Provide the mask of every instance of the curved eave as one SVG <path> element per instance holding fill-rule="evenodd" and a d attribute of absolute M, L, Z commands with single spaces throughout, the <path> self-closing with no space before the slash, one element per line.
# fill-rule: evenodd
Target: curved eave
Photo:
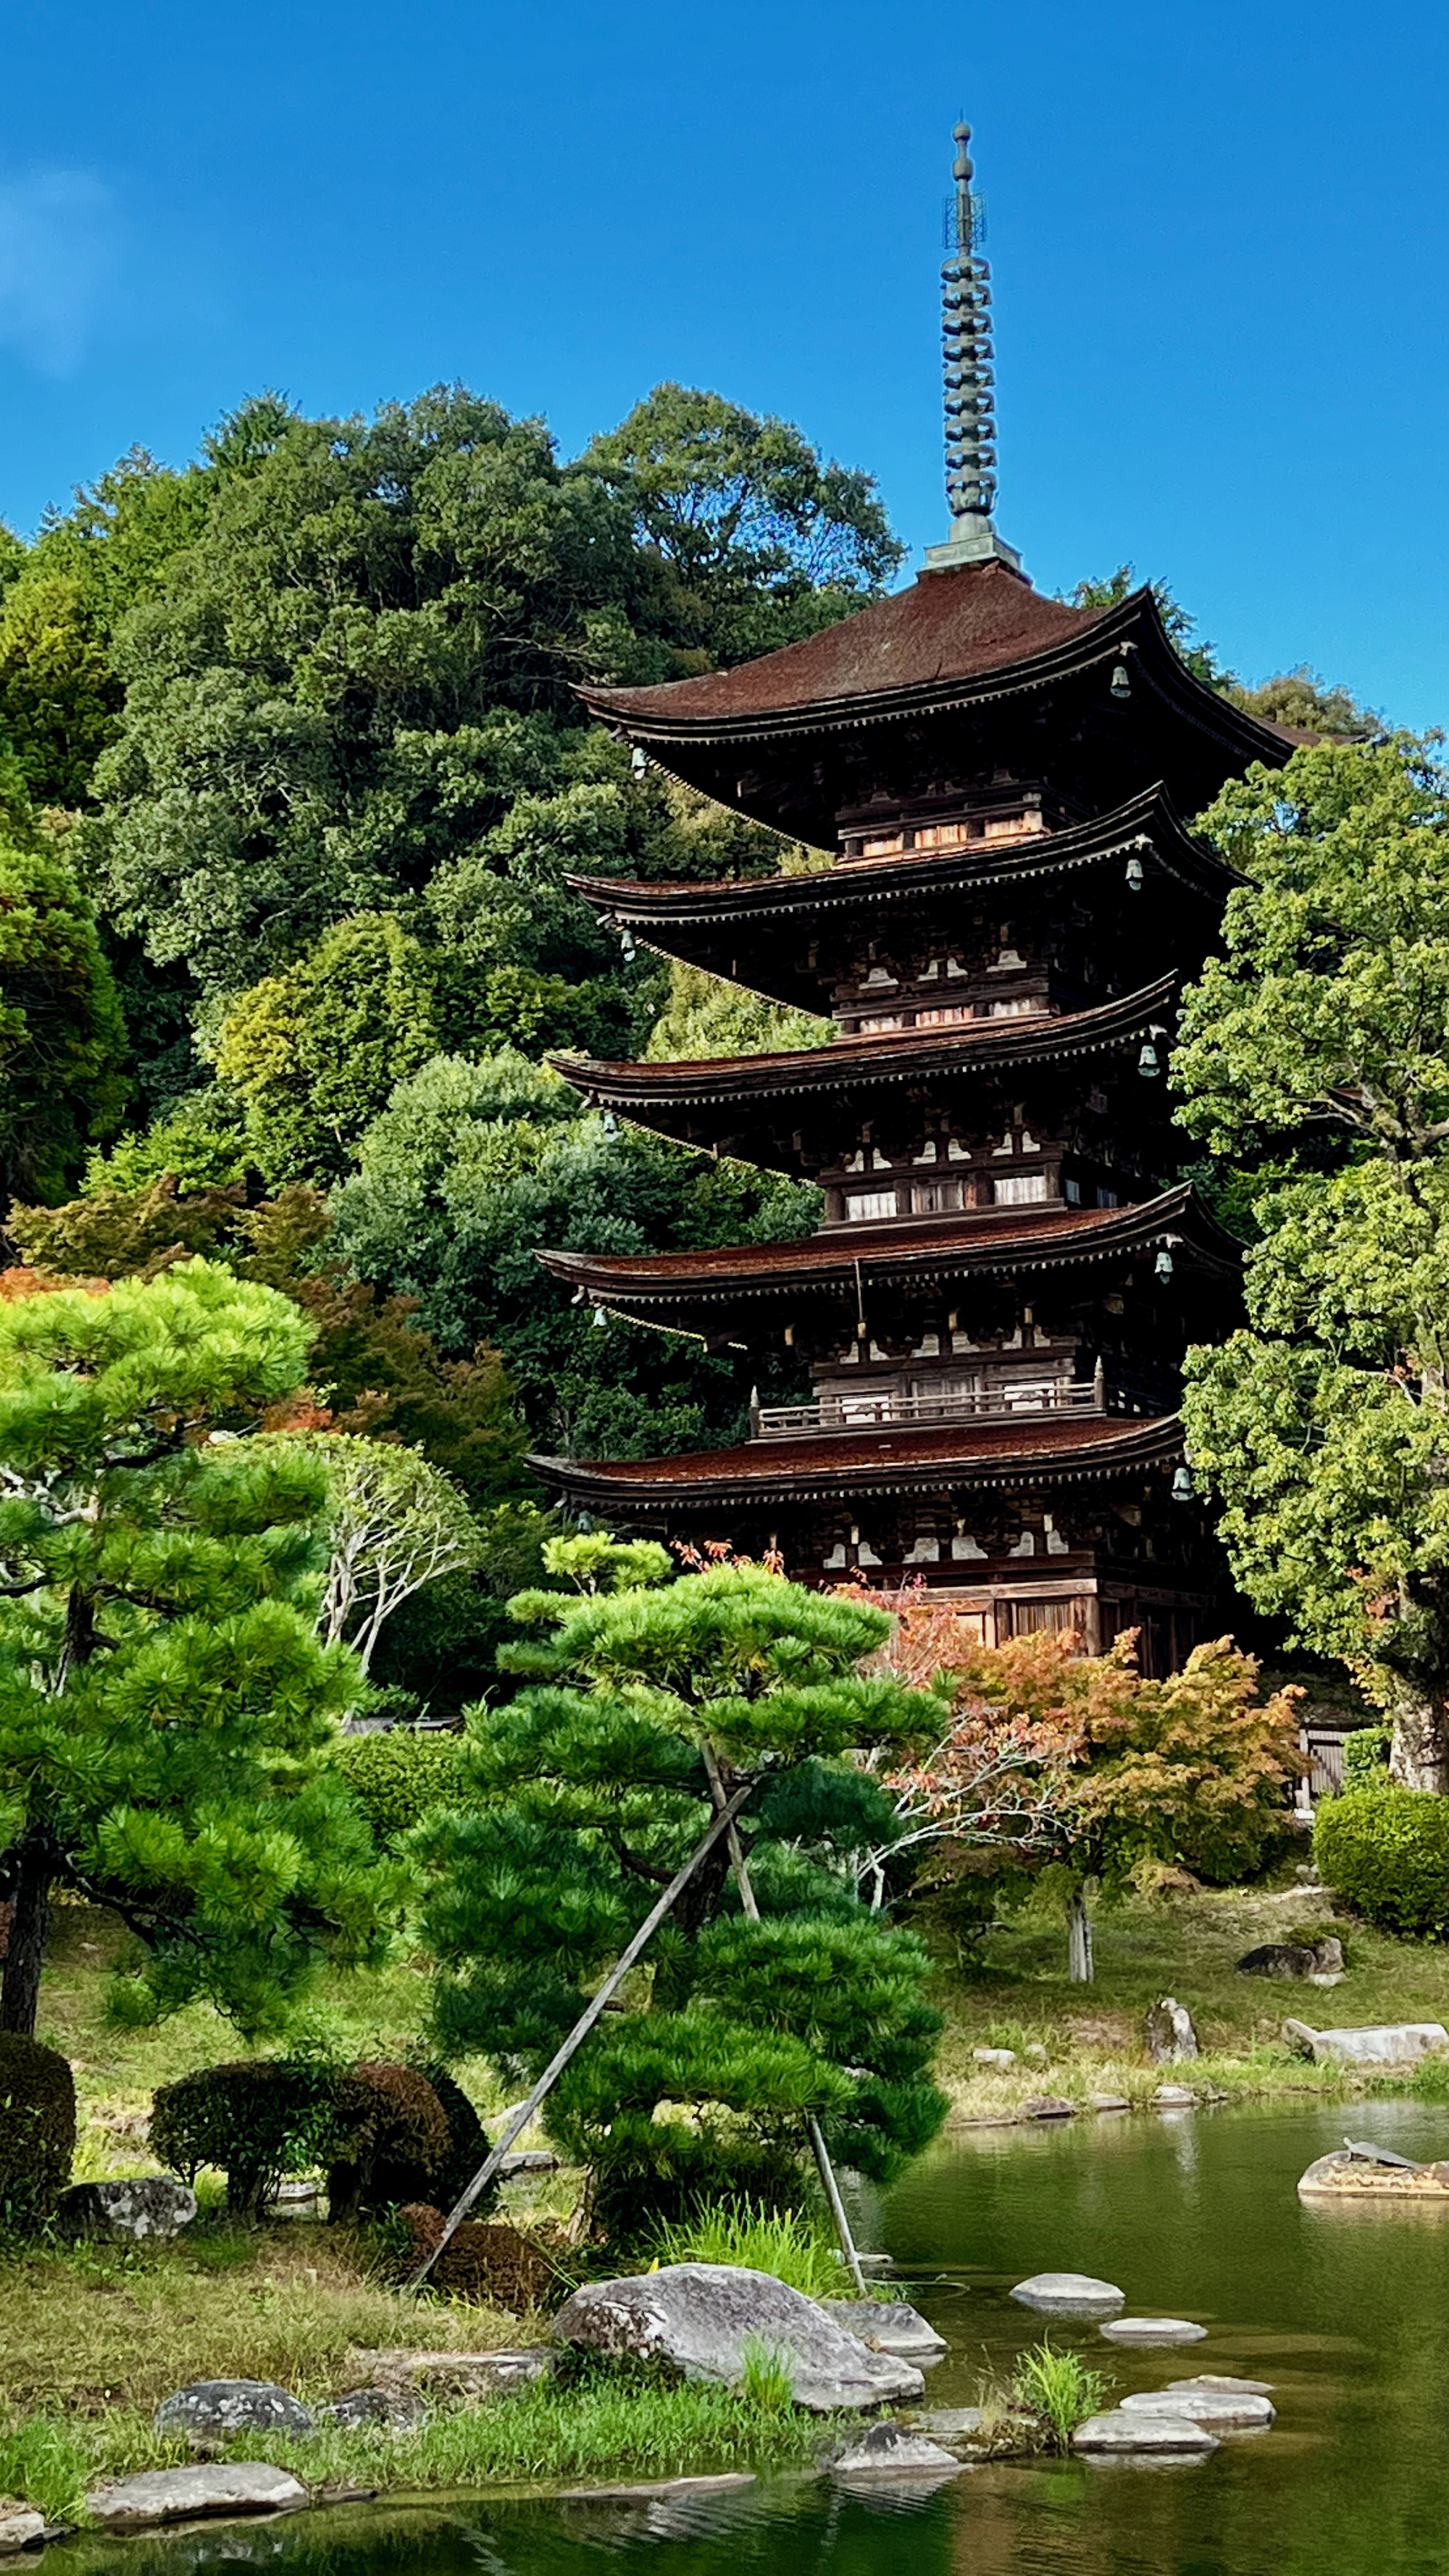
<path fill-rule="evenodd" d="M 1181 978 L 1173 973 L 1086 1012 L 1010 1020 L 965 1022 L 952 1029 L 905 1033 L 898 1039 L 838 1039 L 823 1047 L 778 1054 L 669 1063 L 609 1062 L 562 1055 L 549 1056 L 548 1063 L 588 1100 L 649 1124 L 653 1118 L 700 1107 L 717 1110 L 785 1097 L 799 1098 L 850 1088 L 871 1088 L 979 1073 L 988 1076 L 1029 1065 L 1077 1060 L 1128 1048 L 1175 1009 Z"/>
<path fill-rule="evenodd" d="M 854 1301 L 858 1289 L 907 1287 L 916 1294 L 931 1283 L 960 1277 L 1011 1278 L 1115 1266 L 1170 1246 L 1178 1264 L 1225 1288 L 1236 1288 L 1241 1269 L 1241 1248 L 1215 1221 L 1186 1182 L 1153 1199 L 1113 1210 L 1053 1213 L 1049 1223 L 996 1226 L 991 1219 L 964 1217 L 952 1228 L 911 1223 L 885 1228 L 864 1243 L 858 1228 L 789 1245 L 758 1245 L 706 1254 L 639 1257 L 539 1250 L 535 1256 L 554 1278 L 628 1320 L 665 1323 L 683 1307 L 696 1312 L 779 1298 Z"/>
<path fill-rule="evenodd" d="M 839 692 L 786 704 L 711 710 L 692 679 L 639 690 L 580 687 L 579 694 L 593 715 L 622 731 L 630 741 L 655 749 L 667 766 L 670 749 L 686 745 L 744 746 L 895 722 L 1043 691 L 1082 676 L 1131 647 L 1156 694 L 1171 701 L 1178 715 L 1231 750 L 1235 762 L 1244 767 L 1255 760 L 1281 767 L 1300 739 L 1239 709 L 1195 676 L 1176 653 L 1149 588 L 1144 587 L 1071 634 L 1031 654 L 896 687 Z"/>
<path fill-rule="evenodd" d="M 1117 1482 L 1174 1464 L 1184 1455 L 1181 1419 L 1175 1413 L 1143 1422 L 1108 1416 L 1078 1417 L 1064 1425 L 1045 1416 L 1000 1427 L 828 1435 L 817 1439 L 757 1441 L 741 1448 L 652 1461 L 609 1463 L 534 1456 L 528 1462 L 542 1480 L 579 1507 L 656 1520 L 727 1507 L 838 1504 L 842 1499 L 938 1491 L 1007 1492 Z"/>
<path fill-rule="evenodd" d="M 598 911 L 610 912 L 649 940 L 673 926 L 744 926 L 756 921 L 772 926 L 780 919 L 918 900 L 938 892 L 985 891 L 1026 880 L 1061 876 L 1145 851 L 1184 890 L 1218 906 L 1242 879 L 1185 828 L 1160 782 L 1106 815 L 1010 844 L 978 843 L 959 850 L 850 862 L 775 877 L 699 882 L 650 882 L 568 874 L 565 883 Z"/>

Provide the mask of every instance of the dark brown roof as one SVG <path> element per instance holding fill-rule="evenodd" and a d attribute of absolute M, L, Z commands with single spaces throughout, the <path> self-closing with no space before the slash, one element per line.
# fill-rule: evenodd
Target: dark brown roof
<path fill-rule="evenodd" d="M 712 1248 L 654 1255 L 540 1251 L 537 1257 L 561 1282 L 582 1285 L 595 1301 L 632 1308 L 685 1299 L 795 1293 L 808 1288 L 854 1290 L 856 1274 L 873 1285 L 903 1277 L 920 1285 L 933 1274 L 1024 1272 L 1127 1257 L 1172 1238 L 1201 1266 L 1235 1278 L 1240 1251 L 1184 1183 L 1145 1202 L 1109 1209 L 1074 1209 L 1063 1205 L 979 1210 L 946 1221 L 912 1220 L 873 1226 L 864 1240 L 860 1226 L 834 1228 L 801 1241 Z"/>
<path fill-rule="evenodd" d="M 1104 613 L 1046 598 L 1001 563 L 994 562 L 922 575 L 908 589 L 873 603 L 809 638 L 734 668 L 657 686 L 582 692 L 597 711 L 635 721 L 664 717 L 668 722 L 710 723 L 924 686 L 995 670 L 1030 657 L 1102 624 Z"/>
<path fill-rule="evenodd" d="M 827 939 L 823 958 L 801 957 L 805 932 L 824 928 L 848 938 L 867 921 L 889 939 L 904 912 L 933 923 L 947 919 L 962 901 L 1096 871 L 1096 888 L 1107 897 L 1105 879 L 1134 854 L 1144 861 L 1147 884 L 1134 901 L 1153 966 L 1181 957 L 1196 966 L 1207 934 L 1237 878 L 1209 849 L 1186 830 L 1161 785 L 1155 785 L 1109 814 L 1009 843 L 980 842 L 960 848 L 833 864 L 777 876 L 733 881 L 653 882 L 570 875 L 569 888 L 658 953 L 683 959 L 795 1007 L 830 1013 L 835 946 Z"/>
<path fill-rule="evenodd" d="M 963 1021 L 952 1026 L 836 1038 L 821 1048 L 740 1057 L 662 1062 L 611 1062 L 556 1054 L 547 1060 L 582 1093 L 637 1117 L 653 1108 L 723 1105 L 782 1095 L 793 1097 L 842 1087 L 910 1082 L 971 1070 L 993 1071 L 1040 1061 L 1089 1056 L 1135 1044 L 1146 1027 L 1175 1009 L 1179 978 L 1172 975 L 1084 1012 Z"/>
<path fill-rule="evenodd" d="M 1148 588 L 1101 612 L 1043 598 L 1001 565 L 990 563 L 922 575 L 910 589 L 872 604 L 821 633 L 735 669 L 646 688 L 580 688 L 588 708 L 702 792 L 817 848 L 834 849 L 838 815 L 896 774 L 903 795 L 923 769 L 964 776 L 1001 766 L 1020 779 L 1052 775 L 1059 790 L 1087 811 L 1104 811 L 1162 777 L 1182 812 L 1196 812 L 1254 759 L 1281 766 L 1298 737 L 1250 715 L 1197 678 L 1177 654 Z M 1111 676 L 1125 657 L 1132 669 L 1126 694 L 1111 691 Z"/>
<path fill-rule="evenodd" d="M 1008 1490 L 1064 1482 L 1076 1484 L 1133 1476 L 1181 1457 L 1183 1432 L 1176 1414 L 1143 1421 L 1105 1414 L 1025 1416 L 936 1429 L 901 1429 L 752 1442 L 736 1449 L 645 1461 L 601 1462 L 535 1457 L 529 1463 L 546 1482 L 578 1504 L 636 1516 L 665 1517 L 722 1504 L 821 1501 L 901 1490 L 942 1489 Z"/>

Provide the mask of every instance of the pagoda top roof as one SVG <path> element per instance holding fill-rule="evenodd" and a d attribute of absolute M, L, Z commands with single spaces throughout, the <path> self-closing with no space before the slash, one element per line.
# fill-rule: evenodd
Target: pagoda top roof
<path fill-rule="evenodd" d="M 1022 1415 L 928 1429 L 890 1429 L 756 1441 L 731 1449 L 643 1461 L 598 1462 L 535 1456 L 528 1462 L 546 1482 L 586 1507 L 631 1517 L 717 1510 L 721 1505 L 816 1501 L 828 1504 L 871 1495 L 950 1488 L 995 1491 L 1140 1477 L 1144 1471 L 1182 1456 L 1183 1429 L 1176 1413 L 1146 1420 L 1085 1412 L 1077 1415 Z"/>
<path fill-rule="evenodd" d="M 893 692 L 933 689 L 945 682 L 991 674 L 1089 634 L 1113 614 L 1043 597 L 1026 578 L 996 559 L 960 568 L 922 573 L 909 588 L 876 601 L 802 640 L 728 669 L 652 686 L 582 691 L 594 711 L 623 718 L 631 731 L 652 726 L 734 729 L 814 709 L 824 710 Z"/>
<path fill-rule="evenodd" d="M 652 1255 L 541 1251 L 536 1256 L 564 1284 L 581 1286 L 597 1301 L 629 1313 L 664 1305 L 837 1291 L 855 1298 L 861 1279 L 875 1286 L 907 1282 L 917 1291 L 932 1279 L 972 1274 L 1014 1275 L 1125 1260 L 1170 1243 L 1187 1247 L 1196 1265 L 1226 1279 L 1237 1278 L 1241 1248 L 1217 1223 L 1187 1182 L 1144 1201 L 1108 1209 L 1075 1209 L 1062 1204 L 974 1210 L 948 1222 L 912 1220 L 875 1227 L 863 1242 L 860 1227 L 837 1227 L 795 1243 L 763 1243 Z"/>
<path fill-rule="evenodd" d="M 786 737 L 840 735 L 874 725 L 993 704 L 1018 696 L 1037 698 L 1131 654 L 1143 679 L 1142 704 L 1117 706 L 1102 675 L 1103 759 L 1123 787 L 1166 773 L 1192 811 L 1227 778 L 1259 759 L 1278 767 L 1305 738 L 1253 717 L 1195 677 L 1173 647 L 1149 587 L 1101 611 L 1046 598 L 999 559 L 923 571 L 910 588 L 880 599 L 812 636 L 731 669 L 640 688 L 580 687 L 591 713 L 655 753 L 664 766 L 708 793 L 817 846 L 834 846 L 836 813 L 851 800 L 837 779 L 802 777 L 798 752 L 785 775 L 754 762 L 742 777 L 740 754 L 747 744 L 782 747 Z"/>

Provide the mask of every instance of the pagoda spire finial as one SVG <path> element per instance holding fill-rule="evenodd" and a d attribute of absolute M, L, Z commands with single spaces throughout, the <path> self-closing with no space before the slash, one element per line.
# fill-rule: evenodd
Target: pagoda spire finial
<path fill-rule="evenodd" d="M 927 569 L 947 569 L 995 558 L 1020 571 L 1020 555 L 999 538 L 992 522 L 997 487 L 990 270 L 980 250 L 985 231 L 980 200 L 972 189 L 971 128 L 963 122 L 954 127 L 953 198 L 948 202 L 942 284 L 947 497 L 952 519 L 948 543 L 926 550 Z"/>

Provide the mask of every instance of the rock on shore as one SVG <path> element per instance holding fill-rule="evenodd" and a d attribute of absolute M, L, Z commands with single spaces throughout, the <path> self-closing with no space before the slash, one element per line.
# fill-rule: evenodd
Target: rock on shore
<path fill-rule="evenodd" d="M 647 2359 L 675 2368 L 684 2378 L 737 2386 L 742 2382 L 748 2350 L 766 2349 L 790 2367 L 795 2403 L 816 2413 L 914 2400 L 925 2390 L 921 2371 L 896 2355 L 871 2350 L 816 2303 L 768 2274 L 734 2266 L 689 2263 L 584 2286 L 574 2292 L 552 2322 L 554 2339 L 604 2356 Z"/>
<path fill-rule="evenodd" d="M 263 2463 L 241 2462 L 228 2464 L 212 2463 L 143 2473 L 101 2483 L 86 2498 L 90 2514 L 102 2528 L 116 2532 L 135 2531 L 167 2523 L 208 2516 L 290 2512 L 308 2505 L 308 2489 L 291 2474 Z"/>

